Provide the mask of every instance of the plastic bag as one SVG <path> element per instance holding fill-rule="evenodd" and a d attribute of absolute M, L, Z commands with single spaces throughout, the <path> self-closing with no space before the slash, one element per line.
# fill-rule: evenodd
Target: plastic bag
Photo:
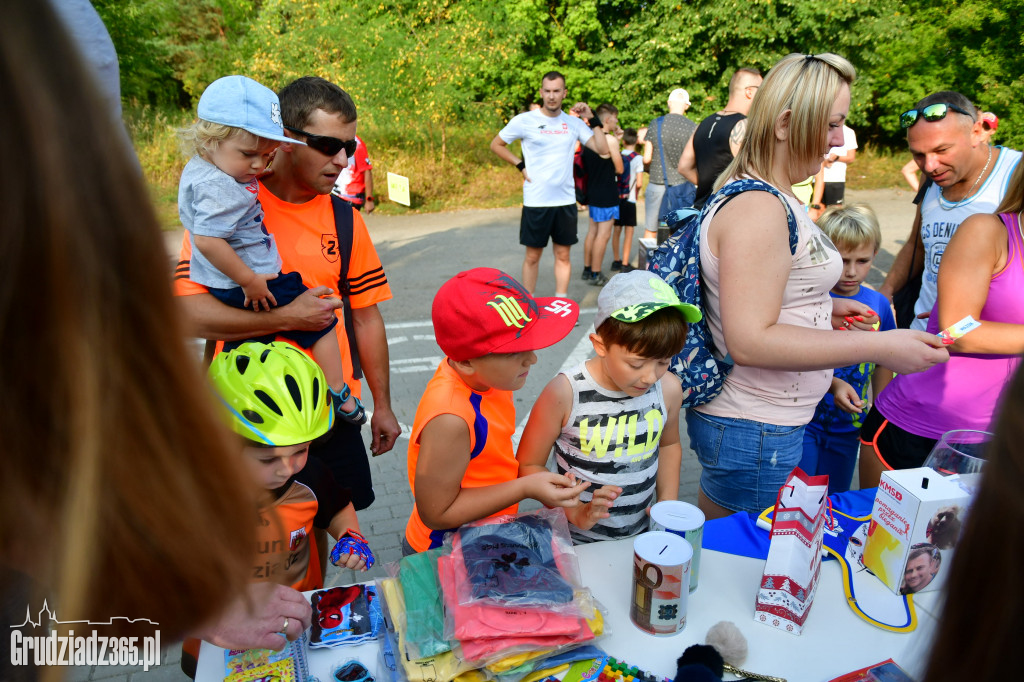
<path fill-rule="evenodd" d="M 316 591 L 311 598 L 313 615 L 309 648 L 344 646 L 359 644 L 378 637 L 383 621 L 380 606 L 375 586 L 370 585 L 353 585 Z"/>

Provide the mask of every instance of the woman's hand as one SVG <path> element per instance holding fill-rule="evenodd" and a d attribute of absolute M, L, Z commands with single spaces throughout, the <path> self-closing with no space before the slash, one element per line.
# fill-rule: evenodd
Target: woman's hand
<path fill-rule="evenodd" d="M 942 339 L 936 335 L 917 330 L 898 329 L 880 333 L 883 342 L 882 355 L 875 359 L 875 363 L 901 374 L 906 374 L 924 371 L 937 364 L 949 361 L 949 353 Z"/>
<path fill-rule="evenodd" d="M 850 298 L 837 298 L 833 300 L 832 325 L 834 330 L 847 330 L 876 331 L 880 320 L 878 314 L 865 304 Z"/>

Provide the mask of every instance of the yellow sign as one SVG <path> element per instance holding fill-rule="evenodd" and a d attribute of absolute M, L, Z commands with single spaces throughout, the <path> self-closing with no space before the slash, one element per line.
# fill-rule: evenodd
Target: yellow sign
<path fill-rule="evenodd" d="M 388 172 L 387 176 L 388 194 L 389 200 L 398 203 L 408 206 L 411 206 L 409 178 Z"/>

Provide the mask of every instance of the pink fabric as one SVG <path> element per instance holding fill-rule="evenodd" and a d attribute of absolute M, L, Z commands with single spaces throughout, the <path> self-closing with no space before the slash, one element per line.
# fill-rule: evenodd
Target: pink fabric
<path fill-rule="evenodd" d="M 833 370 L 793 372 L 736 365 L 725 380 L 722 393 L 709 403 L 694 409 L 714 416 L 743 419 L 785 426 L 797 426 L 807 424 L 813 416 L 815 408 L 830 386 Z M 832 302 L 829 293 L 842 274 L 842 261 L 836 248 L 807 215 L 802 205 L 794 198 L 786 196 L 787 200 L 797 220 L 799 236 L 790 274 L 785 286 L 778 323 L 831 331 Z M 708 245 L 708 229 L 713 213 L 702 222 L 700 238 L 701 271 L 705 288 L 707 321 L 717 349 L 723 353 L 728 353 L 727 339 L 723 335 L 720 309 L 719 260 Z"/>
<path fill-rule="evenodd" d="M 952 354 L 949 363 L 936 365 L 922 373 L 897 376 L 881 393 L 876 404 L 881 413 L 892 423 L 913 434 L 936 439 L 948 430 L 961 429 L 988 430 L 1003 388 L 1016 371 L 1021 358 L 1015 355 L 986 355 Z M 1008 247 L 1007 263 L 1003 270 L 991 278 L 988 295 L 978 321 L 1024 324 L 1024 248 L 1017 214 L 999 214 L 1007 229 Z M 928 320 L 927 332 L 938 333 L 938 306 L 937 302 Z"/>

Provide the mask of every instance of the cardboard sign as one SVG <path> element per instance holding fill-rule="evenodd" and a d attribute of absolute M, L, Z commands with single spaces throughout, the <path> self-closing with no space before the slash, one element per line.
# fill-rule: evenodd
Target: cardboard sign
<path fill-rule="evenodd" d="M 389 200 L 407 206 L 411 206 L 410 193 L 410 183 L 407 177 L 388 172 L 387 174 L 388 196 Z"/>

